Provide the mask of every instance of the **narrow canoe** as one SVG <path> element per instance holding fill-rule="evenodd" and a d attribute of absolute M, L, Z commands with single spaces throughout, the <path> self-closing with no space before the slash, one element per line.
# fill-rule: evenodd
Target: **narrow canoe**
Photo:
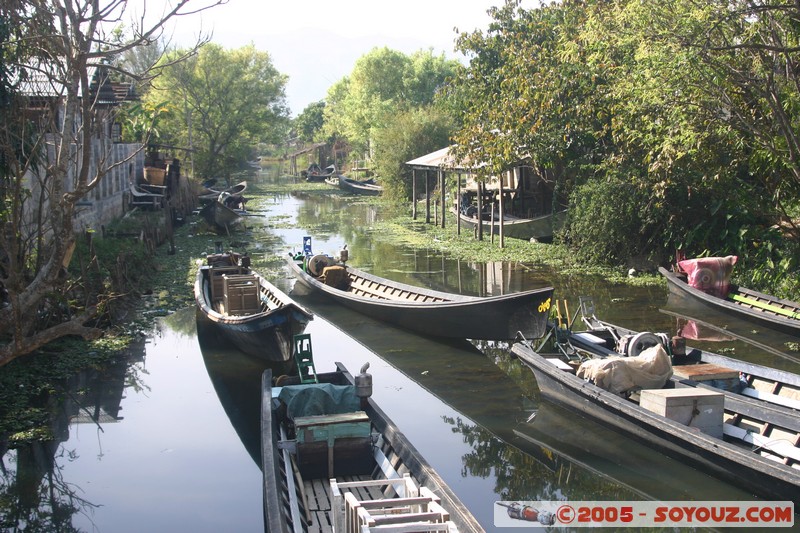
<path fill-rule="evenodd" d="M 301 254 L 289 256 L 289 264 L 298 281 L 308 289 L 322 292 L 347 307 L 377 319 L 420 333 L 436 337 L 490 340 L 510 340 L 521 334 L 528 339 L 544 336 L 554 288 L 549 287 L 491 297 L 477 297 L 437 291 L 396 282 L 335 262 L 333 258 L 323 255 L 305 256 Z M 328 266 L 340 268 L 338 281 L 334 281 L 331 275 L 323 276 L 323 269 Z"/>
<path fill-rule="evenodd" d="M 484 530 L 451 489 L 389 418 L 368 395 L 371 391 L 371 378 L 366 372 L 366 364 L 356 381 L 341 363 L 337 363 L 336 371 L 317 375 L 318 383 L 303 383 L 299 376 L 273 378 L 271 369 L 265 370 L 262 381 L 262 458 L 265 531 L 270 533 L 331 532 L 336 525 L 336 531 L 362 531 L 344 527 L 345 515 L 357 522 L 355 510 L 361 508 L 360 517 L 367 513 L 376 521 L 374 525 L 392 524 L 406 531 L 447 531 L 478 532 Z"/>
<path fill-rule="evenodd" d="M 503 233 L 505 237 L 528 240 L 532 239 L 545 241 L 552 240 L 555 232 L 562 227 L 566 219 L 566 209 L 558 212 L 531 218 L 523 218 L 506 215 L 503 220 Z M 453 208 L 453 214 L 458 214 L 462 224 L 472 231 L 477 229 L 479 222 L 478 218 L 469 216 Z M 500 221 L 480 220 L 483 230 L 489 236 L 492 232 L 499 236 L 500 230 Z"/>
<path fill-rule="evenodd" d="M 800 336 L 800 303 L 782 299 L 739 286 L 731 285 L 727 298 L 720 298 L 706 293 L 689 285 L 686 279 L 662 267 L 658 270 L 666 279 L 670 293 L 690 298 L 706 306 L 714 309 L 784 333 Z"/>
<path fill-rule="evenodd" d="M 207 223 L 213 226 L 216 230 L 228 233 L 231 228 L 239 224 L 247 213 L 245 209 L 241 208 L 234 209 L 225 204 L 223 195 L 227 193 L 221 193 L 218 199 L 212 202 L 205 204 L 200 210 L 200 215 L 205 219 Z M 234 200 L 234 205 L 238 199 L 239 205 L 243 206 L 243 197 L 227 197 Z"/>
<path fill-rule="evenodd" d="M 218 329 L 232 344 L 245 353 L 272 362 L 286 362 L 291 360 L 293 336 L 302 332 L 313 317 L 312 313 L 297 303 L 260 275 L 248 267 L 237 264 L 238 254 L 215 254 L 208 257 L 208 264 L 199 267 L 194 286 L 194 293 L 198 311 L 215 325 Z"/>
<path fill-rule="evenodd" d="M 370 181 L 362 181 L 356 180 L 343 176 L 339 176 L 339 180 L 338 182 L 340 189 L 349 192 L 358 194 L 376 196 L 382 194 L 383 188 Z"/>

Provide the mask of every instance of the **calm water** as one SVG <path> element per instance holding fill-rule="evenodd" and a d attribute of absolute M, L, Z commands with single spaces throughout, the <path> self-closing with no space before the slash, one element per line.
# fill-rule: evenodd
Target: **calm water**
<path fill-rule="evenodd" d="M 104 374 L 89 373 L 76 377 L 70 400 L 61 407 L 56 430 L 62 440 L 5 454 L 0 489 L 9 503 L 4 521 L 11 530 L 112 532 L 223 531 L 262 531 L 259 456 L 260 362 L 227 348 L 206 323 L 196 321 L 193 307 L 163 319 L 126 361 Z M 353 372 L 369 361 L 376 399 L 488 530 L 493 530 L 493 503 L 497 500 L 610 500 L 647 499 L 752 500 L 752 496 L 557 407 L 540 402 L 534 380 L 508 353 L 503 344 L 445 343 L 411 334 L 342 308 L 316 295 L 292 294 L 317 315 L 306 331 L 312 334 L 317 367 L 324 371 L 340 360 Z M 277 258 L 300 245 L 303 235 L 313 235 L 316 251 L 334 253 L 347 243 L 352 265 L 401 281 L 470 294 L 497 294 L 550 284 L 576 309 L 578 296 L 592 296 L 601 317 L 633 328 L 674 332 L 679 320 L 659 309 L 667 307 L 666 288 L 635 288 L 582 277 L 567 277 L 527 264 L 482 264 L 450 260 L 432 252 L 391 247 L 374 242 L 369 229 L 380 214 L 375 209 L 336 194 L 319 194 L 270 196 L 256 207 L 267 227 L 251 219 L 252 230 L 234 237 L 251 251 Z M 740 341 L 713 344 L 741 357 L 799 371 L 796 359 L 782 353 L 784 338 L 760 335 L 766 349 L 757 350 Z M 293 289 L 287 270 L 275 282 L 285 290 Z M 698 337 L 718 337 L 720 333 L 699 329 Z M 686 309 L 683 303 L 669 302 L 671 308 Z"/>

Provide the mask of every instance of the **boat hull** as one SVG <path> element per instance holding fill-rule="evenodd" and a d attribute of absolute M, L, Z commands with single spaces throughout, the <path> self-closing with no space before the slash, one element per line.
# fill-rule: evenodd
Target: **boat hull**
<path fill-rule="evenodd" d="M 274 363 L 284 363 L 292 360 L 292 340 L 294 335 L 302 333 L 313 315 L 263 278 L 257 275 L 262 293 L 281 302 L 280 306 L 272 310 L 240 316 L 230 316 L 217 312 L 211 302 L 210 277 L 210 267 L 203 266 L 198 269 L 194 290 L 198 313 L 213 323 L 219 332 L 238 349 L 247 354 Z"/>
<path fill-rule="evenodd" d="M 338 182 L 340 189 L 349 192 L 363 195 L 376 196 L 381 195 L 383 191 L 382 187 L 377 185 L 360 182 L 343 176 L 339 176 L 339 180 Z"/>
<path fill-rule="evenodd" d="M 708 308 L 767 327 L 779 332 L 796 336 L 800 336 L 800 318 L 792 318 L 749 307 L 733 301 L 713 296 L 691 286 L 673 273 L 662 267 L 658 270 L 666 279 L 670 293 L 678 297 L 690 299 Z M 744 288 L 731 286 L 731 292 L 772 305 L 793 311 L 800 317 L 800 304 L 786 300 L 782 300 Z"/>
<path fill-rule="evenodd" d="M 217 200 L 204 205 L 200 212 L 201 216 L 210 224 L 221 230 L 227 231 L 232 227 L 240 223 L 242 219 L 242 212 L 231 209 Z"/>
<path fill-rule="evenodd" d="M 358 278 L 374 288 L 379 287 L 385 293 L 407 293 L 409 300 L 383 299 L 358 295 L 329 286 L 307 273 L 297 261 L 290 257 L 289 264 L 298 281 L 308 289 L 322 292 L 349 308 L 379 320 L 429 336 L 450 338 L 490 340 L 508 340 L 516 338 L 519 333 L 526 338 L 538 338 L 544 335 L 553 293 L 552 287 L 498 296 L 481 298 L 429 290 L 387 280 L 347 266 L 351 278 Z"/>
<path fill-rule="evenodd" d="M 552 240 L 554 233 L 561 228 L 566 220 L 566 209 L 555 213 L 533 218 L 516 218 L 503 220 L 503 233 L 505 237 L 528 240 L 532 239 L 545 241 Z M 458 214 L 461 223 L 469 229 L 475 231 L 480 223 L 478 219 L 453 210 L 454 214 Z M 498 220 L 493 224 L 488 220 L 481 220 L 480 224 L 487 235 L 500 235 L 500 225 Z"/>
<path fill-rule="evenodd" d="M 800 471 L 760 458 L 750 451 L 690 429 L 683 425 L 648 411 L 621 397 L 613 394 L 560 369 L 525 344 L 515 343 L 511 350 L 531 371 L 543 396 L 548 400 L 591 417 L 624 434 L 676 458 L 686 460 L 724 480 L 753 492 L 761 497 L 784 501 L 792 501 L 797 505 L 800 501 Z"/>

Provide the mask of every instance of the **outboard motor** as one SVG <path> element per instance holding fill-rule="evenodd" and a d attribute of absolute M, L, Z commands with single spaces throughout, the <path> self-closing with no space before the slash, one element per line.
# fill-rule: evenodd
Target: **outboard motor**
<path fill-rule="evenodd" d="M 365 363 L 360 370 L 360 374 L 354 378 L 356 390 L 356 395 L 360 400 L 362 409 L 366 407 L 368 398 L 372 396 L 372 375 L 366 372 L 370 365 L 369 363 Z"/>
<path fill-rule="evenodd" d="M 339 258 L 340 262 L 345 263 L 346 263 L 349 257 L 349 253 L 347 249 L 347 244 L 345 244 L 339 253 Z"/>

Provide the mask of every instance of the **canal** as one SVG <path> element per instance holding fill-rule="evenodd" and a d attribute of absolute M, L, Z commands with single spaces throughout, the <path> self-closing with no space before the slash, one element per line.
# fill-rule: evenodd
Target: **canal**
<path fill-rule="evenodd" d="M 59 442 L 41 443 L 9 452 L 2 459 L 0 490 L 12 510 L 0 523 L 6 530 L 113 532 L 253 532 L 262 530 L 259 448 L 260 377 L 265 365 L 226 346 L 207 323 L 196 319 L 195 308 L 185 308 L 161 320 L 122 362 L 102 372 L 88 371 L 77 377 L 56 428 Z M 444 342 L 411 334 L 340 307 L 321 296 L 291 293 L 316 314 L 306 331 L 312 335 L 316 367 L 323 372 L 339 360 L 354 372 L 369 361 L 376 400 L 450 485 L 488 531 L 493 531 L 495 500 L 755 500 L 749 494 L 580 417 L 540 400 L 533 377 L 514 360 L 503 343 Z M 674 332 L 686 322 L 673 316 L 680 303 L 668 302 L 666 287 L 634 287 L 593 277 L 569 276 L 535 265 L 458 261 L 429 250 L 414 250 L 384 243 L 369 230 L 381 214 L 374 206 L 331 190 L 299 194 L 276 194 L 260 199 L 253 210 L 259 220 L 248 220 L 249 230 L 233 237 L 252 253 L 266 253 L 278 265 L 290 250 L 299 249 L 304 235 L 312 235 L 315 251 L 335 254 L 347 243 L 351 265 L 403 282 L 466 294 L 489 295 L 549 285 L 576 310 L 579 296 L 593 297 L 599 317 L 638 330 Z M 719 341 L 720 332 L 705 333 L 694 322 L 696 336 L 716 340 L 692 342 L 748 360 L 799 371 L 797 353 L 786 350 L 785 339 L 762 332 L 758 337 L 761 348 L 736 340 Z M 286 268 L 272 281 L 289 292 L 295 285 Z"/>

